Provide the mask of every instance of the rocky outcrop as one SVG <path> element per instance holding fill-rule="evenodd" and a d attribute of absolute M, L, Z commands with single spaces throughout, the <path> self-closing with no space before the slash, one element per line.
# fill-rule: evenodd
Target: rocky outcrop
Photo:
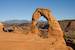
<path fill-rule="evenodd" d="M 52 10 L 43 8 L 40 8 L 36 9 L 36 10 L 33 15 L 32 20 L 31 29 L 31 33 L 36 34 L 38 34 L 38 30 L 36 26 L 37 22 L 41 16 L 42 16 L 47 19 L 49 25 L 48 32 L 48 37 L 53 36 L 63 36 L 63 34 L 62 29 L 61 29 L 59 24 L 57 20 L 55 19 L 51 13 L 51 11 Z"/>
<path fill-rule="evenodd" d="M 3 31 L 3 27 L 4 28 L 2 23 L 1 22 L 0 20 L 0 31 Z"/>
<path fill-rule="evenodd" d="M 59 23 L 61 27 L 64 31 L 75 31 L 75 23 L 74 25 L 75 21 L 75 20 L 63 20 L 59 21 Z"/>
<path fill-rule="evenodd" d="M 30 30 L 30 28 L 28 27 L 22 27 L 16 26 L 18 27 L 14 27 L 14 31 L 12 32 L 18 33 L 27 34 Z"/>

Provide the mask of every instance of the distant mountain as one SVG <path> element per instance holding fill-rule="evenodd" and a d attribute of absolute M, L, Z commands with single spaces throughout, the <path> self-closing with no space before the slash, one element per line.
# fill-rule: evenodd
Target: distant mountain
<path fill-rule="evenodd" d="M 8 20 L 1 23 L 23 23 L 30 22 L 32 21 L 24 20 Z"/>
<path fill-rule="evenodd" d="M 43 23 L 48 21 L 40 20 L 39 19 L 38 23 Z"/>
<path fill-rule="evenodd" d="M 28 20 L 8 20 L 1 23 L 22 23 L 33 22 L 30 20 L 31 21 Z M 41 20 L 37 21 L 40 23 L 41 22 L 46 22 L 48 21 Z"/>

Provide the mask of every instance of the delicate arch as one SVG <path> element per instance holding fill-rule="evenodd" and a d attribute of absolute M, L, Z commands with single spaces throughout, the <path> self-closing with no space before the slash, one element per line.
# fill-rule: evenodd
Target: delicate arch
<path fill-rule="evenodd" d="M 51 11 L 52 10 L 43 8 L 40 8 L 36 9 L 36 10 L 33 15 L 32 20 L 31 29 L 31 33 L 38 35 L 36 34 L 38 34 L 38 30 L 36 26 L 38 19 L 39 21 L 40 16 L 42 16 L 47 19 L 49 25 L 48 32 L 48 37 L 52 36 L 50 35 L 55 36 L 63 36 L 63 34 L 62 29 L 61 29 L 59 24 L 56 19 L 55 19 L 51 13 Z"/>

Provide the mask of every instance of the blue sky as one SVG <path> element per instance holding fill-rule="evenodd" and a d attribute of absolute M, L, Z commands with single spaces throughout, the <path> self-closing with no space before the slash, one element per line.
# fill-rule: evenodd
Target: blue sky
<path fill-rule="evenodd" d="M 46 8 L 51 9 L 51 12 L 56 19 L 58 20 L 71 19 L 75 19 L 75 0 L 0 0 L 0 20 L 3 21 L 16 19 L 23 20 L 31 20 L 32 18 L 33 13 L 34 13 L 37 8 Z M 46 20 L 42 17 L 40 17 L 40 20 Z"/>

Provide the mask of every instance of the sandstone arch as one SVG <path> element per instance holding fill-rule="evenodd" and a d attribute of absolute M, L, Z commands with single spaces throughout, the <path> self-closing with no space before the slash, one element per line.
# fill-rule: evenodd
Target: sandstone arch
<path fill-rule="evenodd" d="M 55 19 L 51 13 L 51 11 L 52 10 L 43 8 L 40 8 L 36 9 L 36 10 L 33 15 L 32 20 L 31 29 L 31 33 L 38 35 L 36 34 L 38 34 L 38 30 L 36 26 L 36 24 L 38 20 L 40 17 L 41 16 L 42 16 L 47 19 L 49 25 L 48 32 L 48 37 L 53 36 L 63 36 L 63 34 L 62 29 L 61 29 L 59 24 L 57 20 Z"/>

